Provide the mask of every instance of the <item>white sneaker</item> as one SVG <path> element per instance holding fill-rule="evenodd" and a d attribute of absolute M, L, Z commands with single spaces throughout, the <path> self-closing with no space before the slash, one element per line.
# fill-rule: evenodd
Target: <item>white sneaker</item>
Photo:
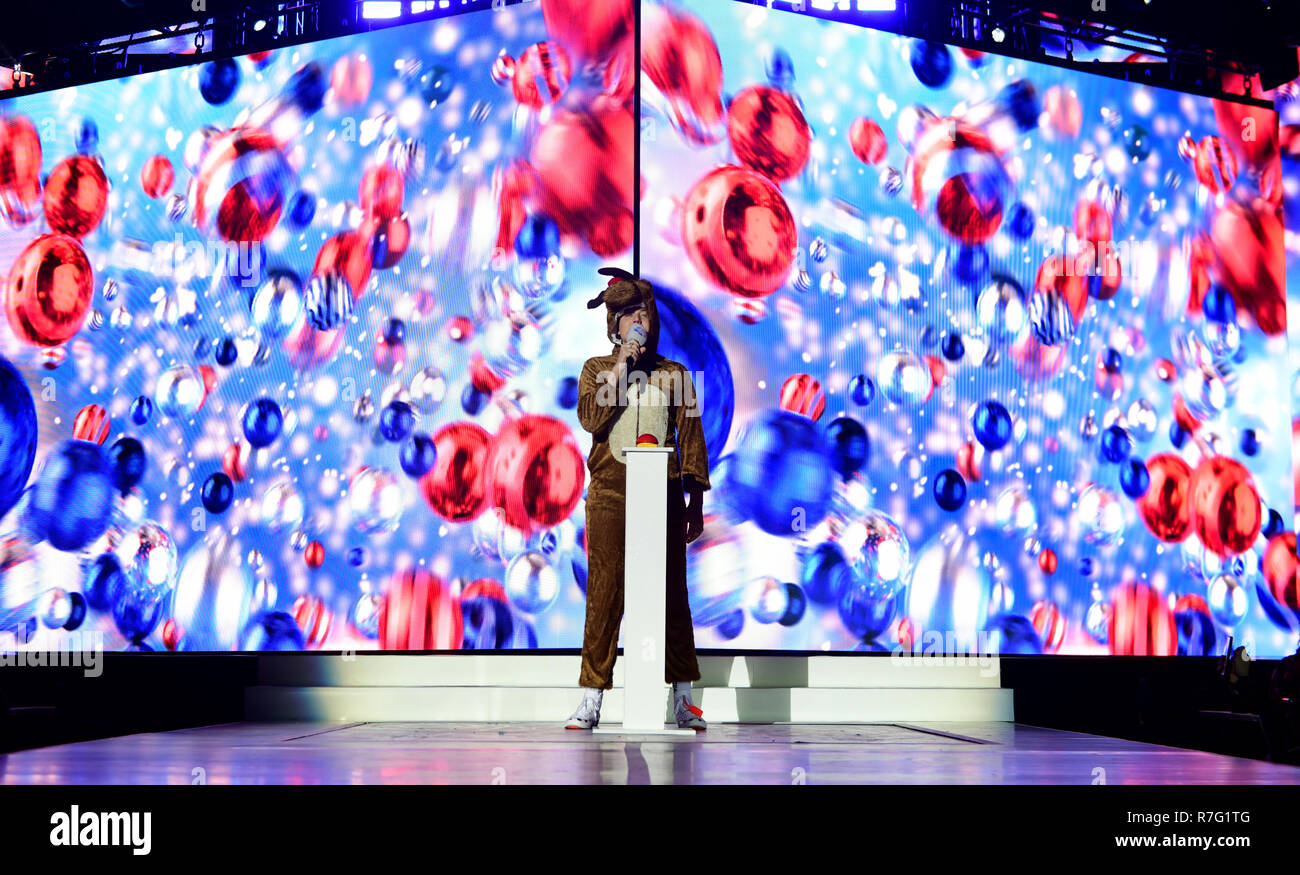
<path fill-rule="evenodd" d="M 708 725 L 702 718 L 702 710 L 693 704 L 689 692 L 679 693 L 674 690 L 673 694 L 674 702 L 674 713 L 678 728 L 689 728 L 698 731 L 705 731 Z"/>
<path fill-rule="evenodd" d="M 575 712 L 566 725 L 566 729 L 584 730 L 599 727 L 600 710 L 603 699 L 603 690 L 590 688 L 583 688 L 584 694 L 582 701 Z"/>

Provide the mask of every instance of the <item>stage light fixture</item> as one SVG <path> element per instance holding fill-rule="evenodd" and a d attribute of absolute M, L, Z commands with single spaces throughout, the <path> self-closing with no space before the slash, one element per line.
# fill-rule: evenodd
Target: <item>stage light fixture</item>
<path fill-rule="evenodd" d="M 266 20 L 259 20 L 254 23 L 253 28 L 255 32 L 260 32 L 265 28 L 266 24 Z"/>
<path fill-rule="evenodd" d="M 401 17 L 403 4 L 402 0 L 365 0 L 362 5 L 362 19 L 391 19 Z"/>
<path fill-rule="evenodd" d="M 991 32 L 991 35 L 995 43 L 1002 43 L 1005 38 L 1005 31 L 999 26 L 995 26 Z"/>

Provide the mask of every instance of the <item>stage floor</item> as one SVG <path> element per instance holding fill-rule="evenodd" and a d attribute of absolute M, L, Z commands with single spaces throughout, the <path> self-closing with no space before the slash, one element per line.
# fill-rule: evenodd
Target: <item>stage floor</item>
<path fill-rule="evenodd" d="M 31 750 L 0 756 L 0 784 L 84 784 L 376 784 L 1016 784 L 1114 784 L 1300 784 L 1300 768 L 1181 749 L 1005 723 L 862 724 L 858 725 L 719 724 L 692 738 L 594 735 L 548 724 L 416 723 L 241 723 L 121 737 Z"/>

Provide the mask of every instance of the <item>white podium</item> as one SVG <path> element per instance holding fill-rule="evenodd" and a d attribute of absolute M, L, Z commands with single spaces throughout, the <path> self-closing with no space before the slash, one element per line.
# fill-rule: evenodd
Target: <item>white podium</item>
<path fill-rule="evenodd" d="M 666 568 L 667 509 L 665 502 L 668 457 L 674 450 L 670 447 L 625 447 L 626 473 L 626 508 L 636 510 L 625 513 L 625 566 L 623 634 L 624 646 L 624 716 L 621 728 L 595 728 L 592 733 L 682 736 L 696 736 L 694 729 L 666 728 L 667 686 L 665 682 Z"/>

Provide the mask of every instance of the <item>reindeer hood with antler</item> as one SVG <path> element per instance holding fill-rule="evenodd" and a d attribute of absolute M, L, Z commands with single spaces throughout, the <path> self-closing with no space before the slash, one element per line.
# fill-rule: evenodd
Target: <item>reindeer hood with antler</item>
<path fill-rule="evenodd" d="M 611 277 L 608 284 L 594 299 L 587 302 L 588 309 L 594 309 L 603 303 L 606 307 L 607 334 L 614 346 L 613 353 L 617 355 L 621 340 L 617 335 L 619 316 L 626 311 L 645 306 L 649 318 L 648 337 L 645 346 L 646 351 L 638 365 L 650 364 L 658 359 L 658 343 L 660 326 L 652 283 L 639 279 L 624 269 L 615 267 L 600 268 L 597 273 Z"/>

